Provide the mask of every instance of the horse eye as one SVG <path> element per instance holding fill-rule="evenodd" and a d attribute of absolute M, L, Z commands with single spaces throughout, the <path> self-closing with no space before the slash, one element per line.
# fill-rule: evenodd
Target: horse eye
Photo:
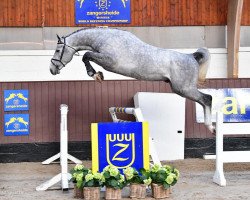
<path fill-rule="evenodd" d="M 60 50 L 56 50 L 56 52 L 60 52 Z"/>

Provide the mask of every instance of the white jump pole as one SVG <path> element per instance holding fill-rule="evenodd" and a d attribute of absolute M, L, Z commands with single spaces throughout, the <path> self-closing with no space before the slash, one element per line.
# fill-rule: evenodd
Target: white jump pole
<path fill-rule="evenodd" d="M 68 156 L 68 137 L 67 120 L 68 106 L 64 104 L 63 103 L 60 107 L 61 113 L 60 134 L 61 132 L 60 141 L 60 150 L 61 156 L 60 160 L 61 170 L 61 181 L 63 191 L 68 189 L 68 162 L 67 164 Z"/>
<path fill-rule="evenodd" d="M 69 173 L 68 172 L 68 159 L 69 159 L 76 163 L 82 163 L 81 161 L 68 154 L 68 139 L 67 120 L 68 106 L 64 104 L 61 104 L 60 108 L 61 112 L 60 133 L 60 153 L 59 153 L 43 162 L 43 164 L 48 164 L 59 158 L 60 158 L 61 172 L 49 180 L 37 187 L 36 188 L 37 191 L 44 191 L 48 189 L 50 187 L 61 181 L 61 187 L 63 191 L 64 191 L 68 190 L 69 186 L 68 182 L 71 178 L 71 174 Z"/>
<path fill-rule="evenodd" d="M 113 121 L 116 122 L 127 122 L 123 120 L 117 118 L 116 113 L 120 113 L 131 114 L 135 116 L 137 122 L 141 122 L 145 121 L 142 113 L 140 108 L 122 107 L 110 107 L 109 110 L 110 113 Z M 161 163 L 156 150 L 153 138 L 151 137 L 149 137 L 149 153 L 151 157 L 154 164 L 157 164 L 161 166 Z"/>

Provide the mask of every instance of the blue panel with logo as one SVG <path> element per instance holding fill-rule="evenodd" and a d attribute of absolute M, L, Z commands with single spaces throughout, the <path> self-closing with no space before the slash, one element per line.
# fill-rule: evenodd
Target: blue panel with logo
<path fill-rule="evenodd" d="M 92 148 L 92 166 L 95 171 L 101 171 L 108 165 L 112 165 L 121 169 L 132 166 L 139 170 L 141 168 L 149 168 L 148 141 L 148 132 L 147 123 L 135 122 L 129 122 L 125 123 L 98 123 L 97 127 L 98 133 L 94 132 L 92 126 L 92 147 L 97 146 L 96 149 Z M 96 138 L 94 135 L 96 134 Z"/>
<path fill-rule="evenodd" d="M 224 121 L 229 122 L 250 122 L 250 89 L 246 89 L 242 88 L 240 89 L 224 89 L 225 98 L 224 99 L 224 106 L 222 110 L 222 111 L 224 114 Z"/>
<path fill-rule="evenodd" d="M 130 23 L 131 19 L 130 8 L 130 0 L 75 0 L 75 23 L 78 24 L 104 24 L 109 23 L 107 24 L 117 23 L 115 24 L 124 23 Z"/>
<path fill-rule="evenodd" d="M 4 111 L 18 111 L 29 110 L 29 91 L 27 90 L 4 90 Z"/>
<path fill-rule="evenodd" d="M 216 120 L 216 112 L 219 111 L 223 113 L 224 118 L 224 122 L 250 122 L 250 89 L 248 88 L 232 88 L 234 89 L 228 88 L 224 88 L 226 89 L 202 89 L 199 91 L 212 95 L 213 99 L 212 106 L 212 121 L 215 122 Z M 196 118 L 197 122 L 204 122 L 204 117 L 203 110 L 200 105 L 196 104 Z"/>
<path fill-rule="evenodd" d="M 5 114 L 4 117 L 4 135 L 7 136 L 25 135 L 29 135 L 29 114 Z"/>

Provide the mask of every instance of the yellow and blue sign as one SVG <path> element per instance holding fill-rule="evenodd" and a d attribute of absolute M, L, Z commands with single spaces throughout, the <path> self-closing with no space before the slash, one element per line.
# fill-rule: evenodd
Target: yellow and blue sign
<path fill-rule="evenodd" d="M 4 135 L 7 136 L 27 135 L 29 135 L 29 114 L 5 114 L 4 117 Z"/>
<path fill-rule="evenodd" d="M 149 142 L 148 127 L 148 123 L 144 122 L 126 122 L 122 123 L 93 123 L 91 126 L 92 152 L 92 167 L 93 171 L 101 171 L 108 165 L 112 165 L 116 167 L 121 170 L 127 167 L 133 167 L 139 170 L 141 168 L 149 169 Z"/>
<path fill-rule="evenodd" d="M 27 90 L 4 90 L 4 111 L 20 111 L 29 110 L 29 91 Z"/>
<path fill-rule="evenodd" d="M 199 91 L 212 95 L 213 99 L 212 104 L 212 121 L 215 122 L 216 120 L 216 112 L 219 111 L 223 113 L 224 118 L 224 122 L 249 122 L 250 120 L 250 89 L 248 88 L 238 88 L 230 89 L 232 88 L 228 88 L 224 89 L 202 89 Z M 202 107 L 196 103 L 196 119 L 198 123 L 200 122 L 204 122 L 204 116 Z"/>
<path fill-rule="evenodd" d="M 130 0 L 75 0 L 75 23 L 78 24 L 111 24 L 130 23 L 131 21 L 130 4 Z"/>

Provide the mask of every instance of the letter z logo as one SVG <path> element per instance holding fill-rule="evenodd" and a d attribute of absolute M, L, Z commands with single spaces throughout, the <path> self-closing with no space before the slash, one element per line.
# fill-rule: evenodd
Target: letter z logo
<path fill-rule="evenodd" d="M 127 158 L 116 157 L 118 156 L 123 152 L 129 147 L 129 144 L 125 144 L 119 143 L 114 145 L 115 146 L 121 147 L 122 148 L 118 151 L 117 152 L 113 157 L 112 160 L 123 161 L 125 161 L 129 159 Z"/>

